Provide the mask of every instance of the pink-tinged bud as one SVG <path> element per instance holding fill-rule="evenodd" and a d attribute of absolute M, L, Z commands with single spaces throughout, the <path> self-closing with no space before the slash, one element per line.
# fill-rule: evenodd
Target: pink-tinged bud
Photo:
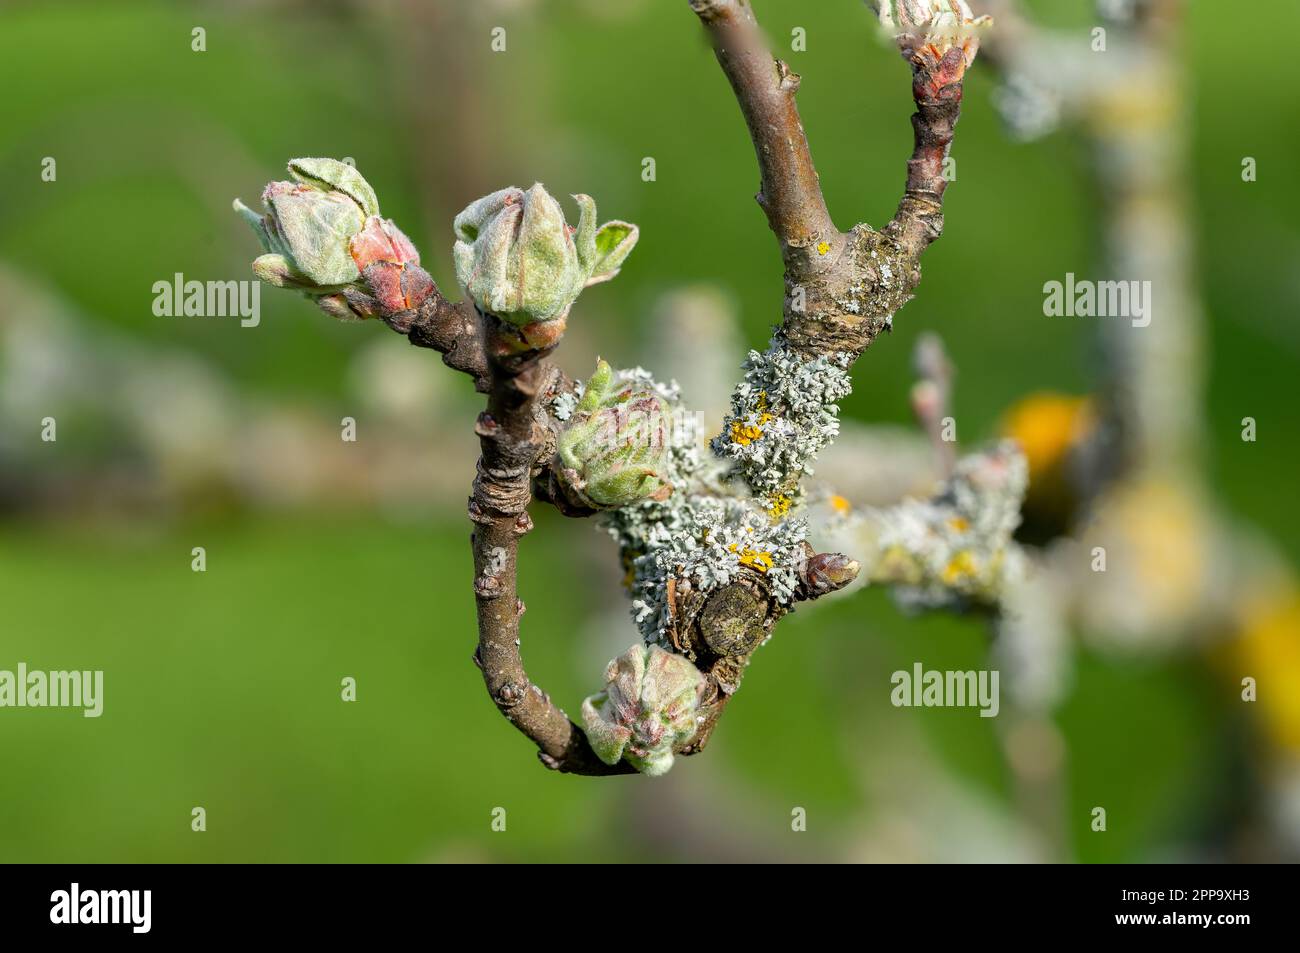
<path fill-rule="evenodd" d="M 601 359 L 575 411 L 558 439 L 559 480 L 572 495 L 595 508 L 621 507 L 647 499 L 665 500 L 673 490 L 665 475 L 670 447 L 670 412 L 666 402 L 647 385 L 615 374 L 609 364 Z"/>
<path fill-rule="evenodd" d="M 861 568 L 858 561 L 839 553 L 822 553 L 810 557 L 800 569 L 800 577 L 809 595 L 814 598 L 843 588 L 855 580 Z"/>
<path fill-rule="evenodd" d="M 979 47 L 979 30 L 992 24 L 992 19 L 987 16 L 976 17 L 965 0 L 876 0 L 880 23 L 895 39 L 903 56 L 916 69 L 932 70 L 947 58 L 945 69 L 956 74 L 948 78 L 948 82 L 960 80 L 965 71 L 973 62 Z M 946 56 L 953 50 L 960 51 L 960 60 Z"/>
<path fill-rule="evenodd" d="M 391 221 L 372 216 L 366 219 L 364 228 L 350 239 L 350 253 L 358 269 L 362 271 L 373 262 L 382 261 L 398 264 L 413 263 L 418 265 L 420 260 L 416 249 L 404 233 Z"/>
<path fill-rule="evenodd" d="M 672 766 L 675 748 L 685 745 L 695 736 L 698 726 L 697 713 L 706 678 L 688 659 L 655 646 L 638 643 L 609 663 L 606 673 L 607 689 L 583 701 L 582 712 L 586 733 L 593 750 L 603 762 L 613 765 L 623 758 L 644 774 L 656 776 L 666 773 Z"/>
<path fill-rule="evenodd" d="M 408 238 L 389 220 L 380 217 L 377 198 L 368 183 L 353 166 L 332 159 L 310 158 L 291 160 L 288 170 L 295 180 L 268 183 L 262 196 L 268 212 L 260 216 L 236 200 L 235 209 L 250 223 L 268 252 L 254 262 L 254 273 L 269 284 L 304 291 L 311 297 L 330 299 L 319 303 L 325 312 L 347 320 L 416 308 L 435 289 L 431 279 L 419 266 L 419 254 Z"/>

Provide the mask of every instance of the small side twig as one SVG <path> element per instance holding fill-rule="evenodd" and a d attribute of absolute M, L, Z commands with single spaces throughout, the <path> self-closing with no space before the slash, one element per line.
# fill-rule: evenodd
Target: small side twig
<path fill-rule="evenodd" d="M 912 92 L 917 108 L 911 119 L 914 132 L 914 151 L 909 161 L 905 193 L 894 217 L 883 231 L 895 239 L 914 257 L 918 257 L 942 232 L 944 223 L 942 211 L 943 195 L 947 185 L 944 170 L 959 114 L 963 90 L 962 80 L 967 64 L 963 50 L 954 46 L 936 63 L 914 69 Z"/>

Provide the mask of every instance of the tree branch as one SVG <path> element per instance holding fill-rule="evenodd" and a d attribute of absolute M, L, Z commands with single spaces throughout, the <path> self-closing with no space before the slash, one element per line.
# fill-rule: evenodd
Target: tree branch
<path fill-rule="evenodd" d="M 517 573 L 518 539 L 533 528 L 527 509 L 532 499 L 532 483 L 555 484 L 545 477 L 555 452 L 557 424 L 540 400 L 573 383 L 545 359 L 546 350 L 521 349 L 521 334 L 492 316 L 479 312 L 471 302 L 450 303 L 425 274 L 417 274 L 427 295 L 417 308 L 394 311 L 379 307 L 378 314 L 391 329 L 406 335 L 412 344 L 440 351 L 446 365 L 469 375 L 489 400 L 475 427 L 482 448 L 467 512 L 475 526 L 471 536 L 479 640 L 473 658 L 499 711 L 539 748 L 538 757 L 547 767 L 570 774 L 601 775 L 635 773 L 625 761 L 610 767 L 596 757 L 583 732 L 527 675 L 520 652 L 519 621 L 525 606 L 518 596 Z M 562 505 L 562 500 L 550 499 L 565 515 L 589 515 Z M 419 266 L 405 265 L 413 274 Z"/>
<path fill-rule="evenodd" d="M 807 251 L 825 240 L 838 248 L 844 238 L 833 223 L 825 202 L 795 100 L 801 78 L 770 53 L 748 0 L 690 0 L 690 5 L 708 31 L 718 62 L 732 87 L 747 124 L 760 169 L 760 190 L 756 198 L 766 214 L 787 263 L 813 261 Z"/>
<path fill-rule="evenodd" d="M 527 513 L 535 466 L 555 441 L 537 399 L 553 389 L 558 372 L 543 359 L 543 351 L 513 353 L 508 335 L 514 334 L 492 316 L 478 315 L 481 331 L 478 339 L 487 341 L 488 402 L 475 427 L 482 446 L 468 514 L 475 525 L 472 537 L 479 639 L 474 659 L 481 669 L 488 692 L 503 715 L 538 746 L 540 760 L 550 768 L 574 774 L 599 775 L 634 773 L 626 761 L 608 767 L 595 756 L 584 734 L 526 674 L 519 649 L 519 619 L 525 610 L 517 590 L 517 540 L 534 525 Z"/>
<path fill-rule="evenodd" d="M 418 308 L 391 312 L 381 312 L 380 317 L 393 330 L 408 337 L 411 344 L 436 350 L 443 354 L 443 361 L 447 366 L 467 374 L 473 379 L 477 391 L 487 394 L 490 384 L 488 364 L 479 317 L 471 301 L 449 302 L 430 280 L 431 291 Z"/>
<path fill-rule="evenodd" d="M 963 75 L 979 47 L 970 29 L 977 21 L 964 22 L 958 36 L 930 36 L 927 23 L 899 25 L 899 43 L 913 70 L 913 94 L 919 110 L 913 120 L 915 143 L 905 193 L 894 220 L 880 232 L 863 223 L 842 234 L 835 228 L 824 200 L 795 102 L 799 78 L 771 56 L 748 0 L 690 0 L 691 7 L 707 29 L 721 68 L 731 84 L 753 141 L 762 184 L 759 200 L 780 243 L 785 265 L 786 293 L 780 341 L 808 359 L 842 353 L 855 360 L 881 332 L 891 327 L 893 315 L 907 302 L 920 279 L 919 256 L 942 230 L 943 165 L 959 113 Z"/>

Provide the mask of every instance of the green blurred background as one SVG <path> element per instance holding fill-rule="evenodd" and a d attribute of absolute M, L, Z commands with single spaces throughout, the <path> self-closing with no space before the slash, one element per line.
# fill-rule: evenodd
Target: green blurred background
<path fill-rule="evenodd" d="M 667 780 L 591 780 L 551 775 L 493 708 L 469 659 L 475 641 L 465 498 L 475 462 L 469 433 L 478 398 L 430 352 L 407 351 L 431 369 L 419 388 L 444 452 L 414 458 L 396 499 L 364 477 L 330 482 L 323 493 L 248 491 L 239 479 L 190 478 L 200 467 L 188 456 L 177 493 L 138 492 L 140 479 L 172 480 L 104 425 L 105 406 L 134 399 L 183 416 L 184 400 L 121 390 L 164 355 L 183 395 L 193 366 L 239 404 L 232 426 L 261 413 L 281 421 L 262 435 L 266 472 L 300 420 L 358 419 L 351 469 L 377 461 L 364 391 L 404 344 L 380 326 L 334 324 L 299 297 L 264 289 L 260 327 L 230 319 L 155 317 L 155 280 L 244 278 L 257 246 L 229 201 L 252 201 L 293 155 L 352 156 L 443 288 L 452 289 L 450 219 L 468 200 L 508 184 L 594 194 L 604 215 L 638 222 L 642 241 L 618 280 L 587 292 L 573 314 L 561 363 L 584 376 L 595 353 L 631 366 L 656 349 L 655 302 L 674 287 L 712 281 L 735 299 L 747 345 L 760 347 L 780 313 L 780 262 L 757 206 L 754 156 L 734 101 L 684 0 L 445 3 L 9 3 L 0 8 L 0 78 L 6 91 L 0 135 L 0 266 L 14 295 L 0 301 L 5 323 L 35 299 L 65 315 L 82 363 L 122 352 L 129 370 L 60 419 L 57 449 L 38 443 L 41 409 L 8 418 L 0 519 L 0 667 L 104 669 L 105 713 L 0 709 L 0 861 L 306 861 L 1019 858 L 1033 855 L 1014 825 L 1017 807 L 992 722 L 967 710 L 890 708 L 888 674 L 919 659 L 930 669 L 982 668 L 988 631 L 977 619 L 901 616 L 885 592 L 870 591 L 789 618 L 759 655 L 706 756 L 681 762 Z M 1194 217 L 1212 363 L 1206 422 L 1210 479 L 1226 508 L 1267 528 L 1293 564 L 1300 561 L 1300 511 L 1293 488 L 1300 443 L 1293 393 L 1300 363 L 1296 65 L 1279 39 L 1300 32 L 1300 6 L 1278 0 L 1267 14 L 1191 3 L 1187 54 L 1194 91 Z M 928 254 L 920 293 L 858 367 L 848 417 L 909 426 L 910 350 L 919 332 L 939 331 L 960 371 L 957 399 L 967 443 L 993 434 L 1003 410 L 1030 390 L 1088 391 L 1093 326 L 1042 315 L 1042 283 L 1095 262 L 1096 212 L 1080 142 L 1068 130 L 1031 145 L 1008 140 L 989 101 L 993 80 L 977 67 L 967 85 L 944 237 Z M 1259 781 L 1232 684 L 1186 654 L 1117 658 L 1078 648 L 1071 694 L 1056 716 L 1068 749 L 1065 856 L 1088 861 L 1203 857 L 1254 820 Z M 854 1 L 763 0 L 763 25 L 784 50 L 794 26 L 807 30 L 807 52 L 783 53 L 804 77 L 799 103 L 837 223 L 884 223 L 896 207 L 911 139 L 906 70 Z M 522 550 L 523 652 L 532 676 L 572 713 L 634 630 L 621 605 L 611 550 L 590 525 L 541 512 Z M 1044 20 L 1088 34 L 1087 3 L 1037 4 Z M 315 486 L 315 458 L 302 449 L 285 479 Z M 379 372 L 357 371 L 357 354 L 383 338 Z M 898 799 L 899 777 L 946 800 Z M 1107 804 L 1109 831 L 1091 833 L 1088 810 Z M 1240 418 L 1260 419 L 1260 441 L 1241 443 Z M 401 419 L 386 421 L 387 448 L 403 446 Z M 1241 181 L 1242 156 L 1258 158 L 1259 182 Z M 339 701 L 342 677 L 357 678 L 358 701 Z M 207 572 L 191 572 L 191 547 L 207 548 Z M 792 808 L 807 809 L 808 832 L 790 831 Z M 190 831 L 194 805 L 207 809 L 207 832 Z M 506 28 L 507 51 L 491 51 L 491 28 Z M 57 158 L 57 181 L 40 180 L 44 156 Z M 491 830 L 493 808 L 507 808 L 507 830 Z M 206 52 L 191 50 L 192 28 L 206 29 Z M 642 181 L 642 158 L 656 159 L 656 181 Z"/>

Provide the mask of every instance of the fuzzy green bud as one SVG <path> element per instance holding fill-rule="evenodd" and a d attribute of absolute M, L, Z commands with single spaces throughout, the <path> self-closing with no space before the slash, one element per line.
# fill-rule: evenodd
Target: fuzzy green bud
<path fill-rule="evenodd" d="M 595 507 L 620 507 L 648 499 L 666 499 L 673 490 L 665 475 L 669 455 L 670 413 L 667 402 L 648 386 L 633 379 L 622 379 L 601 359 L 558 443 L 560 482 L 572 496 Z"/>
<path fill-rule="evenodd" d="M 563 319 L 584 287 L 614 277 L 635 244 L 639 233 L 635 225 L 614 221 L 597 228 L 595 202 L 587 195 L 574 195 L 581 212 L 577 228 L 568 225 L 560 204 L 538 183 L 526 191 L 512 186 L 477 200 L 462 211 L 454 221 L 454 262 L 458 281 L 479 308 L 518 326 Z"/>
<path fill-rule="evenodd" d="M 612 765 L 624 758 L 643 774 L 661 776 L 672 767 L 675 748 L 687 744 L 694 736 L 698 727 L 698 707 L 705 680 L 701 672 L 686 658 L 658 647 L 637 643 L 622 655 L 610 662 L 605 674 L 606 690 L 583 701 L 582 714 L 586 733 L 593 750 L 602 761 Z"/>
<path fill-rule="evenodd" d="M 326 158 L 293 159 L 287 168 L 293 180 L 268 183 L 261 198 L 268 212 L 261 216 L 236 199 L 233 206 L 253 228 L 267 253 L 253 261 L 253 272 L 260 279 L 278 287 L 297 289 L 316 299 L 321 308 L 334 316 L 355 318 L 416 307 L 433 289 L 432 280 L 419 266 L 418 251 L 392 221 L 380 217 L 377 196 L 361 174 L 349 164 Z"/>

